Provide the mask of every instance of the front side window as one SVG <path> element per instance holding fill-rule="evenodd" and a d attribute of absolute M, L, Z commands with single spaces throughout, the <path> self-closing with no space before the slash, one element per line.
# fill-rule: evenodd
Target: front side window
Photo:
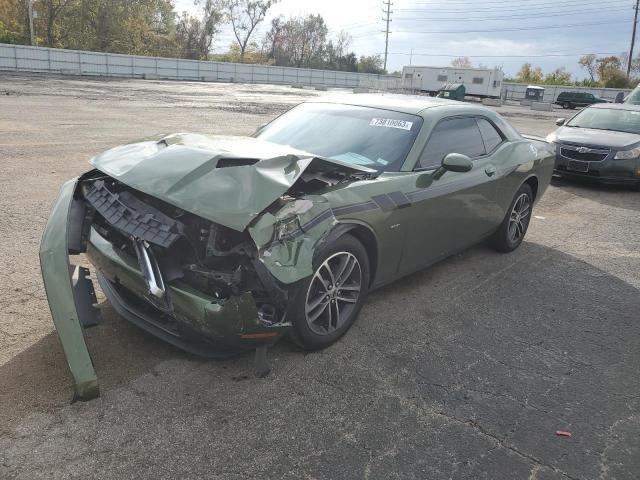
<path fill-rule="evenodd" d="M 422 117 L 388 110 L 366 107 L 325 103 L 304 103 L 290 110 L 269 124 L 257 134 L 257 138 L 308 152 L 315 155 L 375 169 L 379 171 L 394 171 L 399 169 L 407 156 L 423 123 Z"/>
<path fill-rule="evenodd" d="M 483 140 L 475 118 L 473 117 L 465 117 L 461 118 L 454 118 L 442 120 L 434 129 L 420 158 L 418 164 L 419 168 L 423 169 L 438 168 L 445 156 L 451 153 L 457 153 L 466 155 L 471 158 L 475 158 L 484 155 L 486 152 Z"/>
<path fill-rule="evenodd" d="M 503 142 L 503 137 L 494 125 L 485 118 L 478 118 L 477 121 L 484 143 L 487 154 L 492 152 Z"/>

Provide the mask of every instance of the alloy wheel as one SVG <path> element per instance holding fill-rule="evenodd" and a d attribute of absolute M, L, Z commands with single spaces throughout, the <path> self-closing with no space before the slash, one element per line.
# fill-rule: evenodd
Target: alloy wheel
<path fill-rule="evenodd" d="M 516 199 L 510 215 L 508 233 L 509 241 L 514 244 L 522 240 L 526 231 L 528 224 L 528 218 L 531 212 L 531 201 L 529 196 L 527 193 L 523 193 Z"/>
<path fill-rule="evenodd" d="M 312 331 L 318 335 L 329 335 L 341 327 L 349 318 L 356 306 L 362 286 L 362 271 L 358 259 L 350 252 L 342 251 L 332 255 L 323 262 L 315 272 L 309 285 L 306 297 L 305 310 L 307 324 Z"/>

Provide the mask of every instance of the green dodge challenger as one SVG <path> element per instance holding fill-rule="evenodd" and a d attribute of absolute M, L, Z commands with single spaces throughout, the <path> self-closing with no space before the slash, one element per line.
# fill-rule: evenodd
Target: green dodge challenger
<path fill-rule="evenodd" d="M 52 315 L 75 381 L 76 397 L 91 398 L 98 394 L 97 380 L 81 329 L 99 323 L 95 294 L 88 269 L 70 264 L 70 256 L 84 253 L 93 266 L 102 291 L 118 314 L 149 332 L 182 349 L 204 356 L 220 357 L 255 348 L 258 368 L 266 373 L 265 350 L 285 334 L 305 349 L 322 349 L 335 341 L 351 327 L 370 291 L 486 239 L 501 252 L 517 249 L 527 231 L 533 206 L 547 188 L 554 168 L 554 151 L 545 141 L 520 136 L 499 114 L 480 106 L 424 97 L 370 94 L 337 96 L 302 103 L 261 128 L 252 137 L 176 134 L 114 148 L 90 160 L 94 169 L 64 184 L 45 229 L 40 250 L 42 272 Z"/>

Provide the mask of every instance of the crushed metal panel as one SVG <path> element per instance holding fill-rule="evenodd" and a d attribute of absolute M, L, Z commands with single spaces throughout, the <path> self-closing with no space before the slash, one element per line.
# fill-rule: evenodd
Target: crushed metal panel
<path fill-rule="evenodd" d="M 374 171 L 367 168 L 329 159 L 322 158 L 284 146 L 248 137 L 234 137 L 179 134 L 158 142 L 144 142 L 117 147 L 93 158 L 91 162 L 94 167 L 126 185 L 191 213 L 241 232 L 270 205 L 291 188 L 306 170 L 323 173 L 338 172 L 343 175 L 368 174 Z M 218 167 L 218 162 L 230 158 L 257 158 L 257 163 L 247 165 Z"/>
<path fill-rule="evenodd" d="M 83 335 L 79 313 L 83 311 L 82 306 L 78 309 L 70 272 L 72 271 L 69 263 L 68 250 L 69 213 L 77 181 L 77 178 L 65 183 L 61 189 L 59 196 L 54 205 L 44 231 L 40 247 L 40 260 L 43 279 L 53 320 L 65 354 L 74 382 L 74 399 L 86 400 L 100 396 L 97 378 Z"/>
<path fill-rule="evenodd" d="M 327 200 L 323 197 L 310 195 L 302 199 L 292 201 L 275 215 L 265 214 L 253 226 L 248 229 L 259 250 L 259 259 L 276 279 L 285 284 L 291 284 L 308 276 L 313 273 L 313 256 L 319 245 L 337 223 L 336 219 Z M 283 238 L 277 238 L 277 227 L 280 222 L 297 217 L 300 227 L 298 231 Z"/>

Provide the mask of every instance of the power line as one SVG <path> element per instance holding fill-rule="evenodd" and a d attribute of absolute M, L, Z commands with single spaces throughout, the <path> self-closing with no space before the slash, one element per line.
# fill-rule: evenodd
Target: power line
<path fill-rule="evenodd" d="M 463 1 L 448 0 L 441 2 L 412 2 L 408 5 L 441 6 L 445 5 L 476 7 L 481 6 L 482 8 L 492 4 L 508 4 L 513 5 L 513 0 L 491 0 L 483 2 L 479 5 L 477 0 Z M 560 6 L 569 3 L 597 3 L 602 4 L 602 2 L 597 0 L 586 0 L 582 1 L 578 0 L 562 0 L 555 2 L 548 0 L 520 0 L 520 3 L 516 6 L 523 8 L 529 8 L 537 4 L 544 3 L 554 6 Z M 614 0 L 619 2 L 624 0 Z M 525 2 L 535 2 L 533 3 L 527 3 Z"/>
<path fill-rule="evenodd" d="M 428 34 L 450 34 L 473 33 L 484 33 L 507 32 L 531 30 L 542 30 L 564 28 L 574 28 L 578 27 L 614 24 L 620 24 L 619 20 L 609 22 L 597 22 L 573 24 L 557 25 L 539 26 L 523 27 L 503 29 L 472 30 L 462 30 L 440 31 L 422 31 L 400 30 L 396 30 L 397 33 Z"/>
<path fill-rule="evenodd" d="M 567 3 L 553 2 L 530 4 L 525 6 L 519 5 L 516 7 L 512 7 L 506 8 L 502 6 L 488 7 L 482 9 L 483 12 L 499 11 L 530 12 L 532 8 L 552 8 L 555 10 L 559 8 L 577 8 L 583 6 L 595 6 L 602 5 L 602 2 L 576 1 L 572 1 Z M 399 8 L 395 10 L 398 12 L 424 12 L 429 11 L 435 13 L 434 10 L 430 10 L 426 7 L 435 5 L 433 4 L 429 4 L 421 8 Z M 445 8 L 446 9 L 438 8 L 436 12 L 443 13 L 464 13 L 469 11 L 469 8 L 457 9 L 449 9 Z M 608 2 L 608 6 L 627 6 L 631 8 L 633 6 L 626 0 L 620 0 L 616 1 Z"/>
<path fill-rule="evenodd" d="M 477 58 L 529 58 L 574 57 L 580 57 L 588 54 L 583 53 L 577 54 L 573 53 L 569 54 L 559 53 L 542 54 L 520 55 L 479 55 L 457 54 L 439 54 L 408 52 L 390 52 L 390 55 L 420 56 L 431 57 L 451 57 L 456 58 L 460 57 Z M 594 52 L 590 52 L 589 54 L 599 55 L 603 56 L 608 55 L 618 55 L 618 53 L 606 52 L 602 52 L 598 53 Z"/>
<path fill-rule="evenodd" d="M 560 13 L 537 15 L 534 18 L 527 14 L 523 15 L 513 15 L 490 17 L 469 17 L 465 18 L 455 17 L 419 17 L 405 18 L 401 17 L 395 19 L 399 21 L 419 21 L 423 20 L 454 21 L 458 22 L 471 21 L 489 21 L 507 19 L 530 19 L 534 20 L 540 18 L 585 14 L 602 11 L 602 9 L 597 9 L 593 10 L 576 10 Z M 613 9 L 609 8 L 606 13 L 622 11 L 626 11 L 626 8 L 621 8 Z"/>

